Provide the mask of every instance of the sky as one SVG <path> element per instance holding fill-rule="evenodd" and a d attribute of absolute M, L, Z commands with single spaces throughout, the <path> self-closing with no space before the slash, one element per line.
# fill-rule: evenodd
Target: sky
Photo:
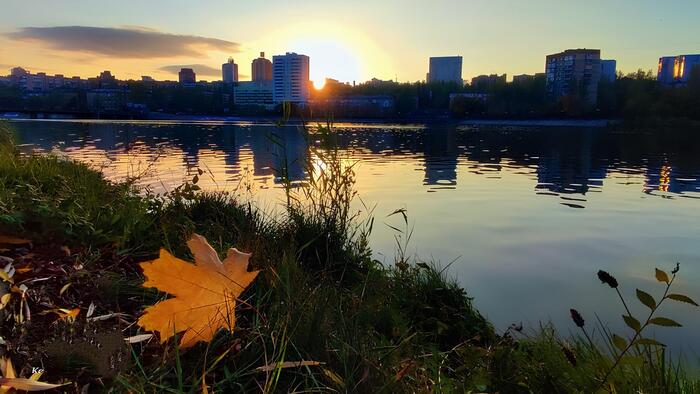
<path fill-rule="evenodd" d="M 429 56 L 463 55 L 463 79 L 483 74 L 529 74 L 543 71 L 545 55 L 571 48 L 600 48 L 604 57 L 618 60 L 618 70 L 630 72 L 639 68 L 655 70 L 660 56 L 700 52 L 700 0 L 529 0 L 355 0 L 351 1 L 321 0 L 296 1 L 282 0 L 249 1 L 237 0 L 2 0 L 0 16 L 0 75 L 8 73 L 11 67 L 22 66 L 34 72 L 92 77 L 108 69 L 119 79 L 138 79 L 143 75 L 176 81 L 179 67 L 192 66 L 202 80 L 220 80 L 220 66 L 231 55 L 238 64 L 241 80 L 250 79 L 250 63 L 263 50 L 267 57 L 288 52 L 303 53 L 311 57 L 311 80 L 318 81 L 328 77 L 347 82 L 361 82 L 374 78 L 413 82 L 425 79 Z"/>

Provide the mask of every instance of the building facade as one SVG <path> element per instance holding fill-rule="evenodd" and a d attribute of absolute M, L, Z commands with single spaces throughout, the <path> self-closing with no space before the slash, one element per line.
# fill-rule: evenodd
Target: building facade
<path fill-rule="evenodd" d="M 553 100 L 557 100 L 563 97 L 580 97 L 586 104 L 593 105 L 597 104 L 597 93 L 601 75 L 600 49 L 572 49 L 559 53 L 546 56 L 546 84 L 548 96 Z"/>
<path fill-rule="evenodd" d="M 196 75 L 193 69 L 189 68 L 182 68 L 178 74 L 179 79 L 179 83 L 184 84 L 194 85 L 196 82 Z"/>
<path fill-rule="evenodd" d="M 604 81 L 613 82 L 617 79 L 616 60 L 601 60 L 601 80 Z"/>
<path fill-rule="evenodd" d="M 506 84 L 507 75 L 505 74 L 500 75 L 496 74 L 489 75 L 482 75 L 475 77 L 471 79 L 471 86 L 482 91 L 489 90 L 497 86 L 502 86 Z"/>
<path fill-rule="evenodd" d="M 310 82 L 309 78 L 310 72 L 310 60 L 308 56 L 289 52 L 284 55 L 277 55 L 273 57 L 273 100 L 276 104 L 284 102 L 288 102 L 305 105 L 308 101 L 310 96 Z"/>
<path fill-rule="evenodd" d="M 438 82 L 453 82 L 461 84 L 463 83 L 462 74 L 462 68 L 463 58 L 460 56 L 450 56 L 446 57 L 431 57 L 429 60 L 429 70 L 426 81 L 429 83 Z"/>
<path fill-rule="evenodd" d="M 265 58 L 265 53 L 260 51 L 260 57 L 253 60 L 251 65 L 252 73 L 252 80 L 257 82 L 262 81 L 272 81 L 272 63 L 270 60 Z"/>
<path fill-rule="evenodd" d="M 700 67 L 700 54 L 694 55 L 685 55 L 662 57 L 659 59 L 657 79 L 659 83 L 665 86 L 682 86 L 686 85 L 690 77 L 692 70 L 696 67 Z"/>
<path fill-rule="evenodd" d="M 272 81 L 244 81 L 238 83 L 234 88 L 234 103 L 238 106 L 262 106 L 269 107 L 274 104 L 273 97 L 273 88 Z"/>
<path fill-rule="evenodd" d="M 222 64 L 222 79 L 224 83 L 233 83 L 239 81 L 238 69 L 238 65 L 234 61 L 234 60 L 231 56 L 226 63 Z"/>
<path fill-rule="evenodd" d="M 513 84 L 522 84 L 534 81 L 539 78 L 544 78 L 546 74 L 542 73 L 538 73 L 534 74 L 525 74 L 513 75 L 513 81 L 512 79 Z"/>

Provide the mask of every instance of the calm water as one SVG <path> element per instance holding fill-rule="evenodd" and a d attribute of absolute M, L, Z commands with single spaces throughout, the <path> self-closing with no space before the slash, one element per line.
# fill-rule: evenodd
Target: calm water
<path fill-rule="evenodd" d="M 630 298 L 639 286 L 658 296 L 662 288 L 651 279 L 655 265 L 670 269 L 677 260 L 682 265 L 677 290 L 700 300 L 700 133 L 678 131 L 655 134 L 621 133 L 574 128 L 513 128 L 439 127 L 339 124 L 343 149 L 349 161 L 357 161 L 357 187 L 364 203 L 374 206 L 376 221 L 372 242 L 377 259 L 391 264 L 395 250 L 394 231 L 384 224 L 401 225 L 397 218 L 385 217 L 397 208 L 406 208 L 415 228 L 409 251 L 446 265 L 453 261 L 449 270 L 468 290 L 483 313 L 502 331 L 515 321 L 535 326 L 540 321 L 552 321 L 565 333 L 574 329 L 567 314 L 570 307 L 578 308 L 592 324 L 595 312 L 615 329 L 622 311 L 612 290 L 598 283 L 595 273 L 602 268 L 614 274 Z M 201 123 L 33 122 L 14 122 L 25 149 L 56 150 L 99 167 L 112 179 L 141 175 L 141 184 L 158 192 L 172 189 L 202 169 L 206 172 L 199 184 L 208 190 L 236 190 L 251 197 L 267 210 L 279 209 L 283 197 L 274 172 L 287 159 L 292 179 L 303 180 L 307 175 L 297 160 L 308 148 L 295 127 Z M 690 357 L 700 348 L 700 310 L 685 306 L 668 304 L 664 314 L 686 324 L 683 329 L 659 329 L 657 336 L 679 350 L 681 344 Z M 271 132 L 283 139 L 286 149 L 270 142 Z"/>

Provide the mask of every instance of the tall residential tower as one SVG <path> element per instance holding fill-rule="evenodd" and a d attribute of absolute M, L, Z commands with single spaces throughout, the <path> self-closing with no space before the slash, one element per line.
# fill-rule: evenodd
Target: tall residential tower
<path fill-rule="evenodd" d="M 546 82 L 547 92 L 551 100 L 557 100 L 561 97 L 568 96 L 578 96 L 585 102 L 594 106 L 597 102 L 598 85 L 601 77 L 601 67 L 600 50 L 596 49 L 571 49 L 560 53 L 549 55 L 546 58 Z"/>
<path fill-rule="evenodd" d="M 306 104 L 310 96 L 310 89 L 309 70 L 310 62 L 308 56 L 289 52 L 284 55 L 279 55 L 273 56 L 273 99 L 275 103 L 290 102 L 300 104 Z"/>
<path fill-rule="evenodd" d="M 272 81 L 272 62 L 265 58 L 265 53 L 260 51 L 260 57 L 252 61 L 252 81 L 258 82 L 265 81 Z"/>
<path fill-rule="evenodd" d="M 180 83 L 189 85 L 197 83 L 196 82 L 196 75 L 193 69 L 191 68 L 182 68 L 178 74 L 179 80 Z"/>
<path fill-rule="evenodd" d="M 222 65 L 222 79 L 224 83 L 229 83 L 238 82 L 239 78 L 238 71 L 238 65 L 234 61 L 234 60 L 231 56 L 227 62 Z"/>
<path fill-rule="evenodd" d="M 452 56 L 448 57 L 431 57 L 429 60 L 429 71 L 427 75 L 427 83 L 440 82 L 453 82 L 461 84 L 463 83 L 462 74 L 462 62 L 463 60 L 461 56 Z"/>

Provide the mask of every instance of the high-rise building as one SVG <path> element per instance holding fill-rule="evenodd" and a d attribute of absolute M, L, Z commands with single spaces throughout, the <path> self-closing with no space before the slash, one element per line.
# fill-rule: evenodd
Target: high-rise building
<path fill-rule="evenodd" d="M 238 69 L 238 65 L 235 63 L 233 58 L 229 56 L 227 63 L 222 64 L 222 79 L 224 83 L 231 83 L 239 81 Z"/>
<path fill-rule="evenodd" d="M 617 77 L 616 72 L 616 60 L 601 60 L 601 80 L 611 82 L 615 81 Z"/>
<path fill-rule="evenodd" d="M 189 68 L 182 68 L 178 74 L 180 84 L 195 84 L 196 82 L 196 75 L 193 69 Z"/>
<path fill-rule="evenodd" d="M 25 69 L 21 67 L 16 67 L 11 69 L 11 74 L 9 74 L 13 77 L 20 77 L 29 75 L 29 72 Z"/>
<path fill-rule="evenodd" d="M 273 56 L 273 99 L 275 103 L 290 102 L 300 104 L 306 104 L 310 96 L 310 86 L 309 73 L 310 61 L 308 56 L 289 52 L 284 55 L 279 55 Z"/>
<path fill-rule="evenodd" d="M 564 96 L 578 96 L 585 102 L 591 105 L 597 104 L 597 94 L 601 71 L 600 50 L 596 49 L 572 49 L 559 53 L 546 56 L 546 80 L 547 92 L 550 98 L 554 100 Z"/>
<path fill-rule="evenodd" d="M 261 81 L 272 81 L 272 62 L 268 59 L 265 58 L 265 53 L 260 51 L 260 57 L 252 61 L 252 81 L 260 82 Z"/>
<path fill-rule="evenodd" d="M 450 56 L 448 57 L 431 57 L 429 60 L 429 71 L 427 75 L 427 83 L 438 82 L 453 82 L 461 84 L 463 83 L 462 76 L 462 56 Z"/>
<path fill-rule="evenodd" d="M 684 55 L 664 57 L 659 59 L 657 79 L 662 85 L 669 86 L 682 86 L 688 83 L 692 70 L 696 67 L 700 67 L 700 54 L 694 55 Z"/>

